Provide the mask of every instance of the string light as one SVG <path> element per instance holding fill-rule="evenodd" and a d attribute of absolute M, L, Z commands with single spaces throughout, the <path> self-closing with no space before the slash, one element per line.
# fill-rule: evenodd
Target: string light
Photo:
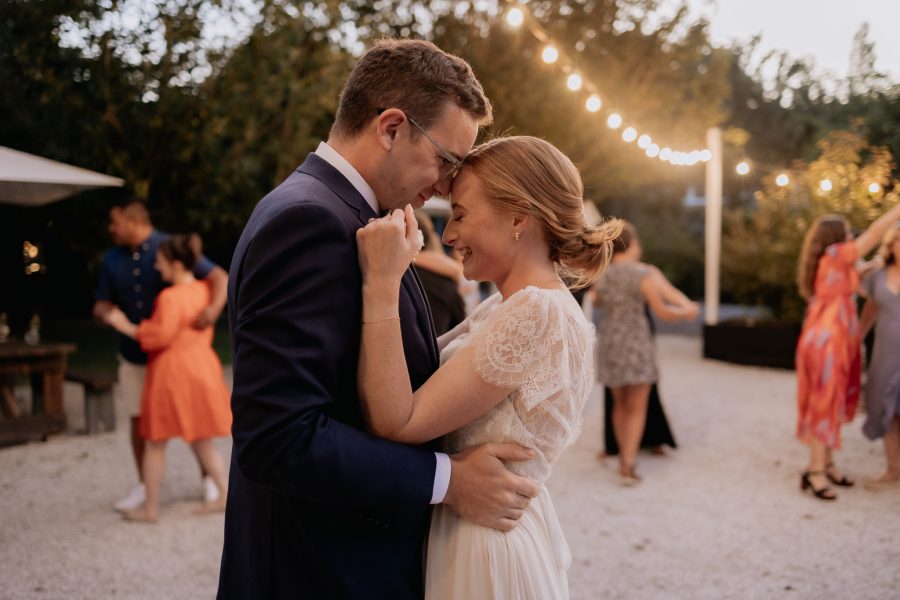
<path fill-rule="evenodd" d="M 832 182 L 828 179 L 824 179 L 820 182 L 819 186 L 821 191 L 824 192 L 828 192 L 832 190 L 833 188 Z"/>
<path fill-rule="evenodd" d="M 585 102 L 585 109 L 593 114 L 599 112 L 603 107 L 598 88 L 576 71 L 575 62 L 557 48 L 538 20 L 533 18 L 527 13 L 523 3 L 507 0 L 512 5 L 507 11 L 505 17 L 506 23 L 514 29 L 525 25 L 539 42 L 545 44 L 540 57 L 545 64 L 559 64 L 559 68 L 567 75 L 566 84 L 569 90 L 576 92 L 584 89 L 589 95 Z M 637 144 L 649 158 L 655 158 L 673 165 L 693 166 L 700 162 L 709 162 L 712 158 L 712 152 L 707 148 L 697 149 L 690 151 L 676 151 L 669 147 L 663 147 L 653 142 L 650 135 L 643 134 L 638 137 L 637 129 L 633 126 L 627 126 L 622 133 L 622 139 L 629 143 L 637 140 Z M 615 130 L 625 125 L 623 117 L 617 112 L 610 110 L 606 122 L 609 128 Z M 739 176 L 747 175 L 751 169 L 749 162 L 745 160 L 735 165 L 735 170 Z M 775 180 L 777 185 L 784 187 L 791 181 L 785 173 L 780 173 Z M 878 183 L 873 182 L 867 187 L 871 194 L 878 194 L 882 189 Z M 828 179 L 820 183 L 820 189 L 830 192 L 832 184 Z M 577 51 L 583 50 L 583 43 L 579 42 L 576 46 Z"/>
<path fill-rule="evenodd" d="M 553 64 L 558 60 L 559 56 L 559 52 L 554 46 L 548 46 L 544 48 L 541 56 L 543 61 L 548 64 Z"/>
<path fill-rule="evenodd" d="M 517 28 L 521 26 L 524 22 L 524 15 L 521 9 L 514 7 L 507 12 L 506 19 L 507 23 L 510 27 Z"/>
<path fill-rule="evenodd" d="M 880 192 L 881 190 L 881 185 L 876 182 L 872 182 L 868 187 L 868 191 L 872 194 L 876 194 Z"/>
<path fill-rule="evenodd" d="M 567 82 L 567 87 L 572 91 L 579 91 L 582 87 L 583 81 L 580 75 L 573 73 L 568 77 Z"/>

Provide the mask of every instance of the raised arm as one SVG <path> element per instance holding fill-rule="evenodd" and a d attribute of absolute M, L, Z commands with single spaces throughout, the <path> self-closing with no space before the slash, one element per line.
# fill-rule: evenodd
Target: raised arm
<path fill-rule="evenodd" d="M 647 265 L 650 269 L 652 275 L 658 279 L 659 289 L 664 301 L 671 305 L 681 307 L 689 307 L 694 304 L 689 298 L 669 282 L 660 269 L 652 265 Z"/>
<path fill-rule="evenodd" d="M 860 259 L 870 253 L 881 241 L 891 225 L 900 219 L 900 204 L 898 204 L 884 214 L 872 223 L 855 241 Z"/>
<path fill-rule="evenodd" d="M 214 266 L 213 268 L 203 280 L 209 285 L 211 293 L 210 296 L 210 303 L 203 309 L 194 322 L 193 326 L 198 329 L 204 329 L 215 324 L 221 314 L 227 300 L 227 292 L 228 276 L 226 271 L 218 266 Z"/>
<path fill-rule="evenodd" d="M 666 287 L 668 283 L 657 271 L 656 275 L 652 270 L 642 279 L 640 287 L 646 301 L 655 315 L 661 319 L 670 321 L 679 320 L 690 320 L 696 318 L 699 313 L 697 305 L 684 297 L 686 304 L 670 304 L 666 299 L 666 294 L 672 295 L 671 292 L 667 292 Z M 678 292 L 682 297 L 684 295 Z"/>
<path fill-rule="evenodd" d="M 462 265 L 457 261 L 441 253 L 432 251 L 422 251 L 414 260 L 417 267 L 422 268 L 452 279 L 458 283 L 462 275 Z"/>
<path fill-rule="evenodd" d="M 474 350 L 466 348 L 459 351 L 414 393 L 411 388 L 403 349 L 398 311 L 401 279 L 417 248 L 415 220 L 410 207 L 405 212 L 395 211 L 387 217 L 373 222 L 357 233 L 361 267 L 363 274 L 363 324 L 358 377 L 359 394 L 370 430 L 380 437 L 408 443 L 425 442 L 457 429 L 484 414 L 509 394 L 511 390 L 486 382 L 475 370 Z"/>

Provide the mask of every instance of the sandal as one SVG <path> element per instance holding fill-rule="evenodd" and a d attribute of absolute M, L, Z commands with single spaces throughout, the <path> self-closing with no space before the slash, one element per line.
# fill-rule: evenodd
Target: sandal
<path fill-rule="evenodd" d="M 806 471 L 801 476 L 801 491 L 805 491 L 809 488 L 817 498 L 828 501 L 833 501 L 837 499 L 837 497 L 831 488 L 827 486 L 818 489 L 814 487 L 809 478 L 812 475 L 827 475 L 825 470 L 820 471 Z"/>
<path fill-rule="evenodd" d="M 843 487 L 852 487 L 855 482 L 842 475 L 840 479 L 836 478 L 831 474 L 831 470 L 836 468 L 833 462 L 826 464 L 825 468 L 825 472 L 826 476 L 830 482 L 836 485 Z"/>

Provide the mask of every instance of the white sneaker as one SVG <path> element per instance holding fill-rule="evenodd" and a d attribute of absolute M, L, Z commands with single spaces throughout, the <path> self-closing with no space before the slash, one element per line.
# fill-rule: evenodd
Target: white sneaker
<path fill-rule="evenodd" d="M 203 478 L 204 496 L 204 501 L 208 503 L 213 503 L 219 500 L 220 494 L 219 490 L 212 477 L 208 475 Z"/>
<path fill-rule="evenodd" d="M 146 500 L 146 489 L 144 483 L 139 483 L 123 498 L 118 501 L 114 504 L 114 509 L 120 512 L 125 512 L 133 510 L 144 504 Z"/>

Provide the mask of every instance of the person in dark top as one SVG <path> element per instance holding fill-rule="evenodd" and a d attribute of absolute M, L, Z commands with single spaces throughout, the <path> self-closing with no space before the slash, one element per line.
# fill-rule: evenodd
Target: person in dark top
<path fill-rule="evenodd" d="M 137 324 L 151 316 L 157 295 L 166 285 L 154 265 L 158 247 L 169 236 L 153 227 L 147 208 L 141 200 L 131 199 L 110 210 L 109 232 L 115 245 L 103 257 L 93 311 L 94 319 L 109 326 L 108 318 L 115 306 L 122 310 L 132 323 Z M 140 434 L 140 407 L 146 372 L 147 356 L 134 339 L 120 334 L 118 344 L 118 394 L 131 416 L 131 444 L 140 482 L 123 498 L 114 504 L 115 509 L 124 512 L 135 509 L 146 501 L 146 489 L 143 483 L 142 466 L 145 443 Z M 205 281 L 211 286 L 210 303 L 197 317 L 193 327 L 203 330 L 215 323 L 224 308 L 227 291 L 227 272 L 202 255 L 193 268 L 196 279 Z M 217 500 L 218 490 L 212 480 L 206 477 L 204 472 L 204 497 L 208 502 Z"/>

